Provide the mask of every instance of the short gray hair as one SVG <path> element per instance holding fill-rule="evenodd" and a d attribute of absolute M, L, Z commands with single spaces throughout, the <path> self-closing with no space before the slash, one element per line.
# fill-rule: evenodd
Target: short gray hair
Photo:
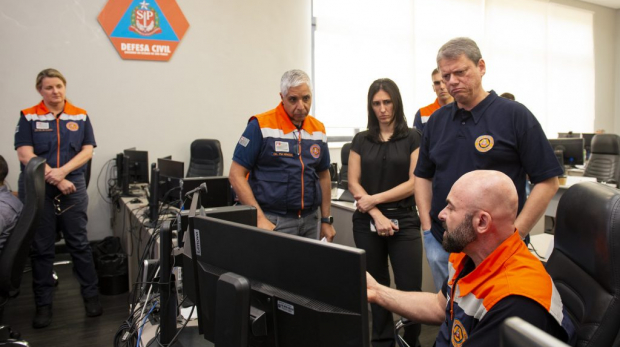
<path fill-rule="evenodd" d="M 302 70 L 294 69 L 295 70 L 290 70 L 284 73 L 281 79 L 281 85 L 280 83 L 281 93 L 284 98 L 288 94 L 288 90 L 292 87 L 296 87 L 302 84 L 306 84 L 312 93 L 312 86 L 311 81 L 308 75 Z"/>
<path fill-rule="evenodd" d="M 463 54 L 475 64 L 477 64 L 482 58 L 480 50 L 475 41 L 469 38 L 465 37 L 459 37 L 451 40 L 446 43 L 439 49 L 436 60 L 437 60 L 438 65 L 440 60 L 445 59 L 451 60 L 460 58 L 459 57 Z"/>

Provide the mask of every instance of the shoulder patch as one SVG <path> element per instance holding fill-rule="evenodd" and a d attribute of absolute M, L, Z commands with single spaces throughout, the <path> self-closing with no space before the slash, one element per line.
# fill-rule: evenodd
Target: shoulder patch
<path fill-rule="evenodd" d="M 247 138 L 243 136 L 241 136 L 238 143 L 242 146 L 246 148 L 249 143 L 251 141 Z"/>

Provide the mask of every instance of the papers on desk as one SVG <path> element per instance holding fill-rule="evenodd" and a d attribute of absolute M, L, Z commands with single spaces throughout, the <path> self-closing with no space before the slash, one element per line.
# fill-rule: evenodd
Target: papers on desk
<path fill-rule="evenodd" d="M 582 182 L 597 182 L 597 181 L 596 177 L 592 177 L 574 176 L 567 176 L 566 179 L 566 183 L 560 186 L 566 188 L 567 188 L 575 184 Z"/>
<path fill-rule="evenodd" d="M 530 251 L 542 261 L 545 262 L 548 260 L 554 248 L 554 235 L 543 233 L 544 234 L 530 235 Z"/>

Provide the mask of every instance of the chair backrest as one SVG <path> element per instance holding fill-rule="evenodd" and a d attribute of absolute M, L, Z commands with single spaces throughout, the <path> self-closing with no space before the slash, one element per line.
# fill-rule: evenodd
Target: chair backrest
<path fill-rule="evenodd" d="M 31 244 L 36 230 L 38 226 L 41 213 L 43 209 L 45 198 L 45 182 L 44 177 L 45 163 L 45 159 L 38 157 L 33 157 L 25 167 L 22 178 L 24 183 L 25 195 L 25 204 L 17 223 L 14 229 L 10 235 L 0 256 L 0 303 L 3 305 L 7 298 L 18 291 L 26 261 L 30 253 Z"/>
<path fill-rule="evenodd" d="M 600 181 L 609 181 L 613 180 L 617 184 L 620 179 L 620 136 L 613 134 L 598 134 L 593 137 L 591 144 L 591 152 L 589 160 L 585 168 L 584 176 L 591 177 L 595 177 Z"/>
<path fill-rule="evenodd" d="M 345 189 L 348 187 L 343 187 L 342 185 L 342 181 L 347 181 L 348 183 L 348 165 L 349 155 L 351 147 L 351 143 L 345 143 L 342 148 L 341 151 L 341 167 L 338 181 L 341 188 Z"/>
<path fill-rule="evenodd" d="M 574 185 L 565 192 L 559 202 L 557 210 L 554 249 L 547 263 L 547 270 L 553 279 L 566 309 L 576 328 L 576 346 L 612 346 L 620 328 L 620 191 L 608 186 L 592 182 L 585 182 Z"/>
<path fill-rule="evenodd" d="M 221 147 L 219 140 L 213 139 L 198 139 L 192 142 L 190 150 L 190 160 L 187 177 L 198 177 L 221 176 L 223 175 L 223 157 Z"/>

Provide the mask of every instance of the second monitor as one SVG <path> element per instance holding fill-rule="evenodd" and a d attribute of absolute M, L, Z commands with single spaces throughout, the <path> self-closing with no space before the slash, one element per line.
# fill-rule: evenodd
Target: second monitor
<path fill-rule="evenodd" d="M 556 151 L 561 150 L 563 154 L 564 165 L 572 166 L 584 164 L 584 140 L 581 138 L 561 138 L 559 139 L 549 139 L 552 148 Z"/>
<path fill-rule="evenodd" d="M 206 183 L 207 192 L 202 191 L 200 195 L 200 202 L 203 207 L 215 207 L 228 206 L 232 205 L 232 190 L 227 176 L 215 176 L 211 177 L 194 177 L 181 180 L 181 195 L 184 201 L 182 208 L 186 210 L 189 209 L 191 202 L 190 198 L 185 199 L 184 195 L 188 192 L 198 187 L 203 183 Z"/>

